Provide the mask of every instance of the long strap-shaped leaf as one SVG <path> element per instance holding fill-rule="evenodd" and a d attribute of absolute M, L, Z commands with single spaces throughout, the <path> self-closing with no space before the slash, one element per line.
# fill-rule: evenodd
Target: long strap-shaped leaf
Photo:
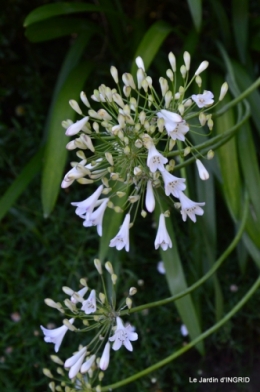
<path fill-rule="evenodd" d="M 195 25 L 197 31 L 199 31 L 201 26 L 202 16 L 202 7 L 201 0 L 188 0 L 188 3 L 192 17 L 194 25 Z"/>
<path fill-rule="evenodd" d="M 57 100 L 53 109 L 52 116 L 50 120 L 49 130 L 44 161 L 42 184 L 42 199 L 44 215 L 48 216 L 54 207 L 58 194 L 65 164 L 67 156 L 67 151 L 65 147 L 68 139 L 65 135 L 64 130 L 61 126 L 61 123 L 64 119 L 69 118 L 74 119 L 75 113 L 68 104 L 70 99 L 77 99 L 93 67 L 92 63 L 84 63 L 86 62 L 80 64 L 72 70 L 58 95 Z"/>
<path fill-rule="evenodd" d="M 165 251 L 160 250 L 160 254 L 165 266 L 167 282 L 168 282 L 169 289 L 172 295 L 174 295 L 187 288 L 187 285 L 183 269 L 181 260 L 179 255 L 177 243 L 174 232 L 171 222 L 167 218 L 167 229 L 169 233 L 170 237 L 172 241 L 172 248 Z M 194 339 L 201 334 L 201 330 L 195 308 L 190 295 L 188 295 L 176 301 L 175 303 L 181 318 L 183 322 L 186 326 L 192 339 Z M 196 346 L 202 355 L 204 352 L 204 346 L 203 341 Z M 155 213 L 157 221 L 159 220 L 160 209 L 157 206 Z M 168 208 L 165 204 L 165 210 Z"/>
<path fill-rule="evenodd" d="M 107 8 L 81 2 L 74 3 L 70 2 L 58 2 L 60 3 L 44 5 L 33 10 L 26 18 L 24 22 L 24 28 L 33 24 L 56 16 L 84 12 L 102 12 L 118 14 L 118 11 L 116 11 L 112 8 Z"/>

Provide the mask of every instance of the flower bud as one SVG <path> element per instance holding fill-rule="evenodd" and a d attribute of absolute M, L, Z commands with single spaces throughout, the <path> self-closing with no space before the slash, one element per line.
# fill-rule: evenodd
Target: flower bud
<path fill-rule="evenodd" d="M 70 323 L 68 319 L 64 319 L 63 322 L 63 323 L 70 331 L 74 331 L 78 329 Z"/>
<path fill-rule="evenodd" d="M 202 84 L 202 80 L 200 76 L 196 76 L 195 81 L 199 88 L 200 88 Z"/>
<path fill-rule="evenodd" d="M 129 97 L 131 93 L 131 87 L 129 86 L 124 86 L 123 88 L 123 92 L 126 97 Z"/>
<path fill-rule="evenodd" d="M 142 82 L 143 82 L 145 78 L 145 74 L 143 70 L 140 67 L 137 72 L 138 90 L 139 88 L 140 90 L 142 86 Z M 148 87 L 148 84 L 147 85 Z"/>
<path fill-rule="evenodd" d="M 99 274 L 102 275 L 102 267 L 101 263 L 99 259 L 94 259 L 94 264 Z"/>
<path fill-rule="evenodd" d="M 166 74 L 169 79 L 173 82 L 174 78 L 174 75 L 171 69 L 167 69 Z"/>
<path fill-rule="evenodd" d="M 113 157 L 111 153 L 107 152 L 106 151 L 105 156 L 110 165 L 113 166 L 114 164 Z"/>
<path fill-rule="evenodd" d="M 136 88 L 133 77 L 130 73 L 125 73 L 122 75 L 122 79 L 124 83 L 126 86 L 130 86 L 131 88 L 135 90 Z"/>
<path fill-rule="evenodd" d="M 186 71 L 189 71 L 190 67 L 190 58 L 191 60 L 190 55 L 187 51 L 185 51 L 183 56 L 186 69 Z"/>
<path fill-rule="evenodd" d="M 184 79 L 186 75 L 187 71 L 185 64 L 184 66 L 183 64 L 180 68 L 180 72 L 183 78 Z"/>
<path fill-rule="evenodd" d="M 52 374 L 49 369 L 45 368 L 43 368 L 43 373 L 46 377 L 53 378 L 54 378 Z"/>
<path fill-rule="evenodd" d="M 171 102 L 173 98 L 173 95 L 171 91 L 169 91 L 171 90 L 167 91 L 164 98 L 165 98 L 165 107 L 166 109 L 169 108 Z"/>
<path fill-rule="evenodd" d="M 227 82 L 224 82 L 221 87 L 219 99 L 219 101 L 223 100 L 223 99 L 225 96 L 228 90 L 228 86 Z"/>
<path fill-rule="evenodd" d="M 130 308 L 131 310 L 132 304 L 132 299 L 128 297 L 126 299 L 126 304 L 129 310 Z"/>
<path fill-rule="evenodd" d="M 70 288 L 66 286 L 63 286 L 62 289 L 64 293 L 70 296 L 72 296 L 74 294 L 74 290 L 73 290 Z"/>
<path fill-rule="evenodd" d="M 199 159 L 196 159 L 196 163 L 199 174 L 199 176 L 202 180 L 206 180 L 209 179 L 209 174 L 205 167 Z"/>
<path fill-rule="evenodd" d="M 118 72 L 116 68 L 117 67 L 111 66 L 110 71 L 111 74 L 116 84 L 118 84 Z"/>
<path fill-rule="evenodd" d="M 185 148 L 184 151 L 184 156 L 186 156 L 190 153 L 191 149 L 189 146 Z"/>
<path fill-rule="evenodd" d="M 207 120 L 205 115 L 202 111 L 199 115 L 199 121 L 202 127 L 203 126 L 205 125 Z"/>
<path fill-rule="evenodd" d="M 203 61 L 198 68 L 195 73 L 195 76 L 197 76 L 201 73 L 208 67 L 209 63 L 208 61 Z"/>
<path fill-rule="evenodd" d="M 207 154 L 207 159 L 209 160 L 213 158 L 214 156 L 214 151 L 213 150 L 209 150 Z"/>
<path fill-rule="evenodd" d="M 71 101 L 70 99 L 69 104 L 73 110 L 77 112 L 78 114 L 82 115 L 82 111 L 79 106 L 77 102 L 78 101 L 72 100 Z"/>
<path fill-rule="evenodd" d="M 173 72 L 176 72 L 176 59 L 173 53 L 171 51 L 168 56 L 169 61 L 172 68 Z"/>
<path fill-rule="evenodd" d="M 139 56 L 135 59 L 136 64 L 138 68 L 143 70 L 144 72 L 145 70 L 144 63 L 142 58 Z"/>
<path fill-rule="evenodd" d="M 105 267 L 108 272 L 112 275 L 114 273 L 112 264 L 110 264 L 112 263 L 108 261 L 105 263 Z"/>
<path fill-rule="evenodd" d="M 129 295 L 132 296 L 136 294 L 137 292 L 137 288 L 133 287 L 132 286 L 129 290 Z"/>
<path fill-rule="evenodd" d="M 105 294 L 100 292 L 99 294 L 99 298 L 103 305 L 106 301 L 106 297 Z"/>
<path fill-rule="evenodd" d="M 166 79 L 162 77 L 160 77 L 159 80 L 160 85 L 162 93 L 163 98 L 164 97 L 166 93 L 169 89 L 168 83 Z"/>
<path fill-rule="evenodd" d="M 55 388 L 55 383 L 54 382 L 50 382 L 48 385 L 52 392 L 54 392 L 58 390 L 56 389 Z"/>
<path fill-rule="evenodd" d="M 83 103 L 89 108 L 91 107 L 88 100 L 86 95 L 85 92 L 82 91 L 80 94 L 80 98 Z"/>
<path fill-rule="evenodd" d="M 117 280 L 117 275 L 113 273 L 111 276 L 111 278 L 113 285 L 115 285 Z"/>

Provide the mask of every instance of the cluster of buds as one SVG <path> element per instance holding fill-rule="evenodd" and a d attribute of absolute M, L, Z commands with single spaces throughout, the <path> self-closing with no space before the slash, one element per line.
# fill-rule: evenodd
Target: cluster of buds
<path fill-rule="evenodd" d="M 201 91 L 202 81 L 200 74 L 209 66 L 207 61 L 202 62 L 189 81 L 190 59 L 189 52 L 183 54 L 184 62 L 180 69 L 183 84 L 177 88 L 177 72 L 175 56 L 170 52 L 169 57 L 170 67 L 166 72 L 167 78 L 159 77 L 159 83 L 162 94 L 158 94 L 153 86 L 152 78 L 146 74 L 144 63 L 141 57 L 136 58 L 137 69 L 136 82 L 130 72 L 122 75 L 123 89 L 119 83 L 118 70 L 112 65 L 111 74 L 117 87 L 112 89 L 103 84 L 90 96 L 100 108 L 95 112 L 83 91 L 80 95 L 81 101 L 88 109 L 85 115 L 76 101 L 71 100 L 69 105 L 83 118 L 73 123 L 69 120 L 63 122 L 67 136 L 78 136 L 66 145 L 69 150 L 78 149 L 77 154 L 81 161 L 72 163 L 72 168 L 64 177 L 61 185 L 64 189 L 69 186 L 76 180 L 81 184 L 100 183 L 95 192 L 85 200 L 72 203 L 76 208 L 76 214 L 82 218 L 84 227 L 97 226 L 98 235 L 102 236 L 102 220 L 107 207 L 118 213 L 126 213 L 122 226 L 115 238 L 111 239 L 110 246 L 129 251 L 129 229 L 133 224 L 139 207 L 143 217 L 153 212 L 161 192 L 178 199 L 178 203 L 169 198 L 180 211 L 184 222 L 188 217 L 196 223 L 196 215 L 202 215 L 204 202 L 197 203 L 188 198 L 184 192 L 186 188 L 185 179 L 173 175 L 175 160 L 170 158 L 177 155 L 183 160 L 187 154 L 192 153 L 191 142 L 186 136 L 194 128 L 207 126 L 211 132 L 213 125 L 212 115 L 208 112 L 214 105 L 214 94 L 208 90 Z M 166 211 L 161 211 L 160 219 L 155 244 L 156 249 L 160 246 L 164 250 L 172 246 L 165 224 Z M 197 154 L 195 157 L 199 175 L 202 180 L 209 179 L 209 174 Z M 199 93 L 186 97 L 189 88 L 194 81 Z M 223 99 L 229 87 L 225 82 L 221 88 L 218 102 Z M 188 119 L 197 117 L 197 123 L 188 124 Z M 212 156 L 212 151 L 209 151 L 208 158 Z"/>
<path fill-rule="evenodd" d="M 79 347 L 77 352 L 63 362 L 57 355 L 51 356 L 52 360 L 59 365 L 63 365 L 57 368 L 57 373 L 62 376 L 62 380 L 52 374 L 49 369 L 43 369 L 45 375 L 54 380 L 49 384 L 51 391 L 63 391 L 62 387 L 66 386 L 65 392 L 72 390 L 69 385 L 76 386 L 76 389 L 96 391 L 100 390 L 100 384 L 104 376 L 104 371 L 108 368 L 110 360 L 110 349 L 119 350 L 123 345 L 128 351 L 133 351 L 133 347 L 131 341 L 136 341 L 139 337 L 130 324 L 124 325 L 120 315 L 123 309 L 130 309 L 132 306 L 132 296 L 136 294 L 137 290 L 134 286 L 129 289 L 129 295 L 116 307 L 115 284 L 116 286 L 117 277 L 113 270 L 112 264 L 109 261 L 105 263 L 105 267 L 111 278 L 111 287 L 109 296 L 103 277 L 103 270 L 99 260 L 95 258 L 94 263 L 101 279 L 104 292 L 97 293 L 94 289 L 91 290 L 87 285 L 86 279 L 79 280 L 83 288 L 76 292 L 72 289 L 68 287 L 63 287 L 64 293 L 71 297 L 64 300 L 64 304 L 56 302 L 49 298 L 45 299 L 45 303 L 49 306 L 56 309 L 68 318 L 63 319 L 63 324 L 60 328 L 50 329 L 41 326 L 44 336 L 45 342 L 54 344 L 54 349 L 57 354 L 64 337 L 68 330 L 77 333 L 84 334 L 89 341 Z M 64 370 L 68 370 L 68 380 Z M 87 299 L 84 298 L 89 290 L 89 294 Z M 56 380 L 60 381 L 60 385 L 56 385 Z M 94 336 L 91 331 L 95 331 Z M 93 383 L 97 384 L 93 388 Z M 101 356 L 98 355 L 102 352 Z"/>

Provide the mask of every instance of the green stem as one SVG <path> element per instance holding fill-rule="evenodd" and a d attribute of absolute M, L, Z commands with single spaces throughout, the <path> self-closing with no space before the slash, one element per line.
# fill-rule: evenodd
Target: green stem
<path fill-rule="evenodd" d="M 237 245 L 241 238 L 244 230 L 248 214 L 249 200 L 248 194 L 246 192 L 245 199 L 243 213 L 240 226 L 238 231 L 235 237 L 231 243 L 228 247 L 215 263 L 211 269 L 201 278 L 196 282 L 188 288 L 177 294 L 168 298 L 150 303 L 142 305 L 120 312 L 120 315 L 127 315 L 131 313 L 138 312 L 142 311 L 142 310 L 159 306 L 167 304 L 176 300 L 188 294 L 196 289 L 204 283 L 208 279 L 212 276 Z"/>
<path fill-rule="evenodd" d="M 216 331 L 238 312 L 242 307 L 250 298 L 256 291 L 260 285 L 260 275 L 251 288 L 239 302 L 236 306 L 233 307 L 231 311 L 218 322 L 199 336 L 193 340 L 181 349 L 155 364 L 134 375 L 123 380 L 107 386 L 100 388 L 102 392 L 113 390 L 127 384 L 132 382 L 152 372 L 169 363 L 183 354 L 189 350 L 210 335 Z"/>

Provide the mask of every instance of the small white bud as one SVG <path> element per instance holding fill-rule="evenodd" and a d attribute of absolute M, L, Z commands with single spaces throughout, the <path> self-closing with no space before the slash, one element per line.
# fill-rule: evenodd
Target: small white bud
<path fill-rule="evenodd" d="M 219 101 L 223 100 L 223 99 L 225 96 L 228 90 L 228 86 L 227 82 L 224 82 L 221 87 L 219 99 Z"/>
<path fill-rule="evenodd" d="M 178 110 L 181 115 L 183 115 L 185 110 L 184 106 L 185 105 L 181 104 L 178 106 Z"/>
<path fill-rule="evenodd" d="M 120 191 L 116 192 L 116 193 L 119 198 L 123 198 L 121 197 L 125 196 L 126 192 L 123 192 Z"/>
<path fill-rule="evenodd" d="M 171 151 L 175 145 L 176 144 L 176 140 L 170 139 L 169 144 L 169 151 Z"/>
<path fill-rule="evenodd" d="M 169 89 L 168 83 L 166 79 L 162 77 L 160 77 L 159 80 L 160 85 L 162 93 L 163 98 L 164 97 L 166 93 Z"/>
<path fill-rule="evenodd" d="M 195 73 L 195 76 L 197 76 L 201 73 L 208 67 L 209 63 L 208 61 L 203 61 L 198 68 Z"/>
<path fill-rule="evenodd" d="M 125 73 L 122 75 L 122 79 L 124 83 L 126 86 L 130 86 L 131 88 L 135 90 L 136 88 L 133 77 L 130 73 Z"/>
<path fill-rule="evenodd" d="M 214 151 L 213 150 L 209 150 L 207 153 L 207 159 L 210 160 L 214 157 Z"/>
<path fill-rule="evenodd" d="M 211 131 L 213 128 L 213 124 L 214 126 L 213 120 L 210 118 L 207 123 L 208 126 Z"/>
<path fill-rule="evenodd" d="M 52 374 L 49 369 L 45 368 L 43 368 L 43 373 L 46 377 L 50 378 L 54 378 Z"/>
<path fill-rule="evenodd" d="M 202 111 L 199 115 L 199 121 L 202 127 L 203 126 L 206 124 L 207 119 L 204 113 Z"/>
<path fill-rule="evenodd" d="M 169 61 L 172 68 L 173 72 L 176 72 L 176 59 L 173 53 L 171 51 L 168 56 Z"/>
<path fill-rule="evenodd" d="M 91 107 L 88 100 L 86 95 L 85 92 L 82 91 L 80 94 L 80 98 L 83 103 L 89 108 Z"/>
<path fill-rule="evenodd" d="M 99 294 L 99 298 L 103 305 L 106 301 L 106 297 L 105 294 L 100 292 Z"/>
<path fill-rule="evenodd" d="M 202 180 L 206 180 L 209 179 L 209 174 L 205 167 L 199 159 L 196 159 L 196 163 L 199 174 L 199 176 Z"/>
<path fill-rule="evenodd" d="M 183 55 L 185 66 L 187 71 L 189 71 L 190 67 L 190 62 L 191 58 L 189 53 L 186 51 L 185 51 Z"/>
<path fill-rule="evenodd" d="M 139 88 L 140 90 L 142 86 L 142 82 L 143 82 L 145 78 L 145 74 L 143 70 L 144 69 L 139 68 L 137 72 L 138 90 Z"/>
<path fill-rule="evenodd" d="M 112 264 L 110 264 L 112 263 L 108 261 L 105 263 L 105 267 L 108 272 L 112 275 L 114 273 Z"/>
<path fill-rule="evenodd" d="M 64 293 L 70 296 L 72 296 L 74 294 L 74 290 L 73 290 L 70 288 L 66 286 L 63 286 L 62 289 Z"/>
<path fill-rule="evenodd" d="M 116 84 L 118 84 L 118 72 L 116 68 L 117 67 L 111 66 L 110 71 L 111 74 Z"/>
<path fill-rule="evenodd" d="M 171 69 L 167 69 L 166 74 L 169 79 L 173 82 L 174 78 L 174 75 Z"/>
<path fill-rule="evenodd" d="M 181 76 L 182 74 L 183 80 L 185 78 L 187 71 L 185 64 L 184 66 L 183 64 L 180 68 Z"/>
<path fill-rule="evenodd" d="M 126 304 L 129 310 L 130 308 L 131 310 L 132 304 L 132 299 L 128 297 L 126 299 Z"/>
<path fill-rule="evenodd" d="M 124 86 L 123 88 L 123 92 L 126 97 L 129 97 L 131 93 L 131 87 L 129 86 Z"/>
<path fill-rule="evenodd" d="M 196 76 L 195 81 L 199 88 L 200 88 L 202 84 L 202 80 L 200 76 L 198 76 L 200 75 Z"/>
<path fill-rule="evenodd" d="M 173 96 L 172 91 L 168 90 L 170 91 L 167 91 L 164 98 L 165 98 L 165 107 L 166 109 L 169 108 L 171 102 L 173 98 Z"/>
<path fill-rule="evenodd" d="M 142 69 L 145 73 L 145 69 L 143 60 L 139 55 L 135 60 L 136 64 L 139 69 Z"/>
<path fill-rule="evenodd" d="M 184 151 L 184 156 L 186 156 L 190 153 L 191 149 L 189 146 L 185 148 Z"/>
<path fill-rule="evenodd" d="M 144 111 L 141 111 L 139 114 L 139 119 L 142 125 L 143 125 L 145 121 L 146 115 Z"/>
<path fill-rule="evenodd" d="M 74 331 L 78 329 L 70 323 L 68 319 L 64 319 L 63 322 L 63 323 L 70 331 Z"/>
<path fill-rule="evenodd" d="M 111 153 L 107 152 L 106 151 L 105 156 L 110 165 L 113 166 L 114 164 L 113 157 Z"/>
<path fill-rule="evenodd" d="M 135 147 L 140 148 L 141 148 L 143 144 L 141 140 L 139 139 L 138 138 L 135 142 Z"/>
<path fill-rule="evenodd" d="M 99 259 L 94 259 L 94 264 L 99 274 L 102 275 L 102 267 L 101 263 Z"/>
<path fill-rule="evenodd" d="M 74 100 L 70 100 L 69 103 L 72 109 L 78 113 L 78 114 L 82 115 L 82 111 L 79 106 L 77 102 Z"/>
<path fill-rule="evenodd" d="M 137 292 L 137 288 L 133 287 L 132 286 L 129 290 L 129 295 L 132 296 L 136 294 Z"/>
<path fill-rule="evenodd" d="M 117 280 L 117 275 L 113 273 L 111 276 L 111 278 L 113 285 L 115 285 Z"/>
<path fill-rule="evenodd" d="M 144 210 L 141 211 L 141 215 L 144 219 L 147 215 L 147 212 Z"/>

